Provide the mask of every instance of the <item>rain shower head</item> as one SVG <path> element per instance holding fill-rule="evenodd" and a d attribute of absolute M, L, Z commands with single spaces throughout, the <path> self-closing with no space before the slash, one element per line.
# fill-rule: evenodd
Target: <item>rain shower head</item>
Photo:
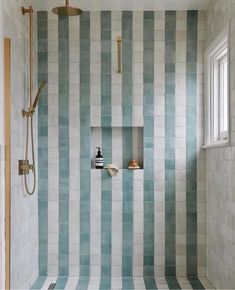
<path fill-rule="evenodd" d="M 83 11 L 80 8 L 72 7 L 69 6 L 69 0 L 66 0 L 65 6 L 56 7 L 52 9 L 52 12 L 57 15 L 60 16 L 76 16 L 81 15 Z"/>

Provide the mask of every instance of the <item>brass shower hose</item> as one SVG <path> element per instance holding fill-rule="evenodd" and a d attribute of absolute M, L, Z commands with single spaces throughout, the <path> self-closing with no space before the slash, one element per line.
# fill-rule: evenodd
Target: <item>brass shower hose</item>
<path fill-rule="evenodd" d="M 27 179 L 27 175 L 25 173 L 24 176 L 24 181 L 25 187 L 27 194 L 31 195 L 34 193 L 36 186 L 36 179 L 35 162 L 35 158 L 34 145 L 33 128 L 33 114 L 29 114 L 31 115 L 27 115 L 27 119 L 26 136 L 26 147 L 25 156 L 25 160 L 28 160 L 28 154 L 29 136 L 29 117 L 30 119 L 31 137 L 32 158 L 33 163 L 30 167 L 33 173 L 33 188 L 30 192 L 28 185 Z"/>

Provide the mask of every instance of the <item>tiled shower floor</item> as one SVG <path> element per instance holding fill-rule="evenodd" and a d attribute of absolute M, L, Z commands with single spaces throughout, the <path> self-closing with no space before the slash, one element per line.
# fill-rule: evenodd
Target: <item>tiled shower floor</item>
<path fill-rule="evenodd" d="M 69 277 L 39 277 L 35 282 L 31 288 L 32 289 L 40 289 L 47 290 L 51 284 L 56 283 L 55 287 L 50 289 L 82 290 L 144 290 L 167 289 L 182 289 L 186 290 L 191 289 L 214 289 L 210 283 L 206 278 L 202 278 L 168 277 L 162 277 L 156 278 L 150 277 L 140 278 L 142 277 L 124 278 L 112 278 L 110 281 L 110 278 L 90 278 L 85 277 L 81 278 Z"/>

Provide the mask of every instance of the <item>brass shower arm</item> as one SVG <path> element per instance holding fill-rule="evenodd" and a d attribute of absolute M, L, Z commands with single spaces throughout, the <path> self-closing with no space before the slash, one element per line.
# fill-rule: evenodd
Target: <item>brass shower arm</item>
<path fill-rule="evenodd" d="M 34 13 L 33 8 L 32 6 L 29 6 L 29 8 L 22 7 L 21 9 L 23 15 L 29 14 L 29 98 L 30 106 L 32 106 L 32 101 L 33 83 L 33 68 L 34 70 L 33 61 L 33 11 Z"/>

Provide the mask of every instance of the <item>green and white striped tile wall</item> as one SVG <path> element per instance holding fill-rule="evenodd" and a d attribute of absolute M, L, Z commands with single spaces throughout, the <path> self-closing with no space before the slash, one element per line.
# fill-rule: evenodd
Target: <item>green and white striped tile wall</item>
<path fill-rule="evenodd" d="M 113 277 L 123 277 L 122 283 L 129 289 L 134 288 L 132 276 L 145 276 L 145 286 L 156 288 L 153 276 L 176 275 L 204 275 L 206 267 L 205 237 L 206 233 L 205 210 L 205 181 L 196 167 L 202 168 L 204 160 L 199 150 L 202 136 L 202 90 L 204 30 L 204 13 L 195 11 L 97 12 L 86 11 L 80 17 L 68 18 L 57 17 L 50 12 L 38 12 L 38 52 L 39 80 L 44 79 L 49 83 L 39 104 L 39 246 L 39 272 L 41 276 L 101 277 L 101 289 L 111 285 Z M 105 171 L 91 169 L 91 156 L 96 148 L 91 148 L 91 127 L 101 127 L 101 134 L 99 142 L 102 146 L 106 164 L 122 159 L 124 167 L 115 178 L 110 179 Z M 128 159 L 132 158 L 132 131 L 129 127 L 143 127 L 144 169 L 133 172 L 126 170 Z M 122 74 L 116 72 L 117 36 L 123 37 Z M 111 130 L 112 126 L 125 128 L 120 131 Z M 80 283 L 87 284 L 88 280 L 84 278 Z M 175 286 L 175 281 L 169 281 Z"/>
<path fill-rule="evenodd" d="M 39 101 L 38 118 L 39 122 L 38 123 L 38 178 L 39 176 L 38 189 L 40 193 L 38 197 L 39 217 L 39 275 L 43 276 L 47 275 L 48 271 L 48 247 L 49 243 L 48 236 L 49 229 L 48 218 L 49 206 L 48 208 L 49 200 L 49 181 L 48 183 L 49 175 L 49 169 L 48 171 L 49 163 L 49 149 L 48 136 L 50 132 L 49 130 L 48 117 L 48 100 L 46 97 L 49 92 L 48 90 L 49 86 L 48 86 L 47 90 L 44 90 L 43 94 Z M 49 72 L 48 51 L 48 18 L 46 12 L 39 12 L 38 15 L 38 80 L 39 82 L 43 80 L 48 81 Z"/>

